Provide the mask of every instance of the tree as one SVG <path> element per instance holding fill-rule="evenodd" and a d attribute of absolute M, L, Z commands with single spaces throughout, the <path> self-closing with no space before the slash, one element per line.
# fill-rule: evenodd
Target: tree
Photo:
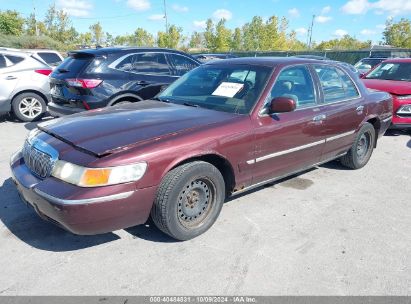
<path fill-rule="evenodd" d="M 179 45 L 182 40 L 182 28 L 174 25 L 172 25 L 168 28 L 168 32 L 161 32 L 163 31 L 158 32 L 157 39 L 157 44 L 159 47 L 176 49 Z"/>
<path fill-rule="evenodd" d="M 105 41 L 107 46 L 112 46 L 114 43 L 114 39 L 113 35 L 108 32 L 106 32 L 105 37 L 106 37 Z"/>
<path fill-rule="evenodd" d="M 235 51 L 239 51 L 242 50 L 243 45 L 242 40 L 242 32 L 240 28 L 235 28 L 234 32 L 232 36 L 231 43 L 231 50 Z"/>
<path fill-rule="evenodd" d="M 215 43 L 215 39 L 214 24 L 212 20 L 213 19 L 208 19 L 206 23 L 206 28 L 204 33 L 205 45 L 208 50 L 214 51 L 216 48 Z"/>
<path fill-rule="evenodd" d="M 225 25 L 226 20 L 225 19 L 221 19 L 217 24 L 215 30 L 215 50 L 219 52 L 226 52 L 230 51 L 231 43 L 231 39 L 232 33 Z"/>
<path fill-rule="evenodd" d="M 262 18 L 258 16 L 255 16 L 250 23 L 246 23 L 243 27 L 242 32 L 243 30 L 243 36 L 244 50 L 249 51 L 263 51 L 264 40 L 266 39 L 265 27 Z"/>
<path fill-rule="evenodd" d="M 17 11 L 13 10 L 9 10 L 5 11 L 0 11 L 0 33 L 2 34 L 9 35 L 13 35 L 17 36 L 22 34 L 23 30 L 24 20 Z"/>
<path fill-rule="evenodd" d="M 57 10 L 55 4 L 51 5 L 46 13 L 46 17 L 45 18 L 44 23 L 46 30 L 46 34 L 50 37 L 64 43 L 73 43 L 77 39 L 78 33 L 72 25 L 69 17 L 67 13 L 62 10 Z"/>
<path fill-rule="evenodd" d="M 194 31 L 191 36 L 190 39 L 189 43 L 189 47 L 195 49 L 202 49 L 204 46 L 203 36 L 201 33 Z"/>
<path fill-rule="evenodd" d="M 84 33 L 81 33 L 78 38 L 78 41 L 83 45 L 90 46 L 92 43 L 93 38 L 92 33 L 88 32 Z"/>
<path fill-rule="evenodd" d="M 403 18 L 398 22 L 394 23 L 392 19 L 387 20 L 385 29 L 383 33 L 383 37 L 384 43 L 392 46 L 406 48 L 411 48 L 411 20 Z"/>
<path fill-rule="evenodd" d="M 90 33 L 91 31 L 93 41 L 96 45 L 100 45 L 103 43 L 103 39 L 104 33 L 101 25 L 100 22 L 96 22 L 98 23 L 93 24 L 89 27 Z"/>
<path fill-rule="evenodd" d="M 327 49 L 336 50 L 356 50 L 370 47 L 371 46 L 371 42 L 370 40 L 365 42 L 358 40 L 350 35 L 346 35 L 338 39 L 333 39 L 328 41 L 324 41 L 315 47 L 315 49 L 320 50 L 329 50 Z"/>
<path fill-rule="evenodd" d="M 148 32 L 142 28 L 137 28 L 134 33 L 131 37 L 131 44 L 139 47 L 146 46 L 150 47 L 154 46 L 154 37 Z"/>

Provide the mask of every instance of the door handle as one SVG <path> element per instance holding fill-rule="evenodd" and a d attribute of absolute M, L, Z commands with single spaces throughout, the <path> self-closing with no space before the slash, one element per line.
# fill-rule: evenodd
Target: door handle
<path fill-rule="evenodd" d="M 18 78 L 15 76 L 8 76 L 4 79 L 9 80 L 14 80 Z"/>
<path fill-rule="evenodd" d="M 326 119 L 326 115 L 322 114 L 322 115 L 315 116 L 312 120 L 314 122 L 321 122 L 325 120 Z"/>
<path fill-rule="evenodd" d="M 356 112 L 360 113 L 364 111 L 364 106 L 360 106 L 356 108 Z"/>

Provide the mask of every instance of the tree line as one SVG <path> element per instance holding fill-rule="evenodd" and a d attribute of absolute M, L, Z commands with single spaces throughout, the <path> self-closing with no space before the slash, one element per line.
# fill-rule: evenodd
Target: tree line
<path fill-rule="evenodd" d="M 12 10 L 0 11 L 0 46 L 33 48 L 38 47 L 51 47 L 64 50 L 75 48 L 81 45 L 89 46 L 94 45 L 108 46 L 117 45 L 142 46 L 153 46 L 184 49 L 205 50 L 212 52 L 267 51 L 281 50 L 288 51 L 299 51 L 309 49 L 308 45 L 298 39 L 295 31 L 289 29 L 289 21 L 284 17 L 272 16 L 266 20 L 258 16 L 254 16 L 251 21 L 240 27 L 233 29 L 228 28 L 224 19 L 216 22 L 211 19 L 206 20 L 206 28 L 202 31 L 196 31 L 188 36 L 183 35 L 183 28 L 171 24 L 165 31 L 159 31 L 154 35 L 141 27 L 137 27 L 135 31 L 130 34 L 114 36 L 108 32 L 104 31 L 100 22 L 92 24 L 86 33 L 78 33 L 67 13 L 52 4 L 48 9 L 43 20 L 37 20 L 34 14 L 24 19 L 19 12 Z M 381 43 L 398 47 L 411 48 L 411 20 L 403 18 L 399 22 L 387 21 Z M 350 35 L 346 35 L 342 37 L 316 43 L 310 46 L 314 50 L 356 50 L 369 47 L 372 41 L 361 41 Z"/>

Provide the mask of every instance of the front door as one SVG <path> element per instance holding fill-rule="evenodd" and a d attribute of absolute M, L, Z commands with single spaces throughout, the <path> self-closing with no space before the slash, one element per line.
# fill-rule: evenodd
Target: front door
<path fill-rule="evenodd" d="M 322 132 L 325 117 L 321 109 L 317 103 L 317 95 L 312 76 L 308 68 L 302 65 L 298 65 L 284 69 L 280 72 L 268 98 L 267 103 L 274 98 L 282 96 L 294 99 L 297 105 L 296 111 L 291 112 L 259 116 L 255 124 L 255 159 L 249 161 L 249 164 L 254 164 L 254 173 L 253 184 L 290 174 L 301 170 L 319 162 L 325 141 Z"/>

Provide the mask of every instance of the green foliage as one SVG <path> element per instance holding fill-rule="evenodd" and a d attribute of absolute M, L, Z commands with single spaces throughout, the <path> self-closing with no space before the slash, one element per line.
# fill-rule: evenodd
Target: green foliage
<path fill-rule="evenodd" d="M 101 25 L 100 22 L 96 22 L 98 23 L 92 24 L 89 28 L 89 29 L 92 35 L 92 40 L 96 45 L 100 45 L 103 43 L 103 39 L 104 33 Z"/>
<path fill-rule="evenodd" d="M 195 32 L 192 33 L 189 43 L 189 47 L 191 48 L 198 49 L 202 49 L 204 46 L 204 36 L 200 33 L 195 31 Z"/>
<path fill-rule="evenodd" d="M 74 45 L 62 44 L 61 42 L 53 40 L 52 38 L 44 36 L 40 37 L 24 35 L 19 36 L 3 35 L 0 34 L 0 45 L 4 47 L 24 49 L 54 49 L 64 51 L 73 50 L 75 47 Z"/>
<path fill-rule="evenodd" d="M 17 11 L 8 10 L 6 11 L 0 11 L 0 34 L 11 35 L 21 35 L 23 31 L 24 20 Z"/>
<path fill-rule="evenodd" d="M 335 39 L 321 42 L 319 45 L 315 46 L 316 51 L 317 50 L 356 50 L 370 47 L 372 43 L 371 41 L 365 41 L 365 42 L 358 40 L 350 35 L 346 35 L 338 39 Z"/>
<path fill-rule="evenodd" d="M 399 22 L 395 23 L 391 19 L 387 20 L 385 29 L 383 33 L 383 37 L 385 44 L 391 45 L 396 47 L 407 48 L 411 48 L 411 21 L 408 19 L 402 18 Z"/>
<path fill-rule="evenodd" d="M 68 15 L 62 10 L 57 10 L 55 4 L 54 4 L 49 7 L 44 22 L 46 31 L 46 35 L 54 39 L 64 43 L 72 43 L 76 42 L 78 35 L 77 31 L 75 29 L 72 25 L 71 21 Z"/>
<path fill-rule="evenodd" d="M 131 43 L 129 44 L 140 47 L 146 46 L 144 47 L 150 47 L 154 46 L 155 40 L 154 42 L 154 37 L 144 29 L 142 28 L 137 28 L 134 33 L 131 37 Z"/>
<path fill-rule="evenodd" d="M 158 32 L 157 39 L 157 45 L 160 47 L 167 48 L 171 48 L 175 49 L 179 47 L 180 42 L 183 40 L 182 33 L 183 29 L 174 25 L 171 25 L 168 29 L 168 33 L 162 31 Z"/>

